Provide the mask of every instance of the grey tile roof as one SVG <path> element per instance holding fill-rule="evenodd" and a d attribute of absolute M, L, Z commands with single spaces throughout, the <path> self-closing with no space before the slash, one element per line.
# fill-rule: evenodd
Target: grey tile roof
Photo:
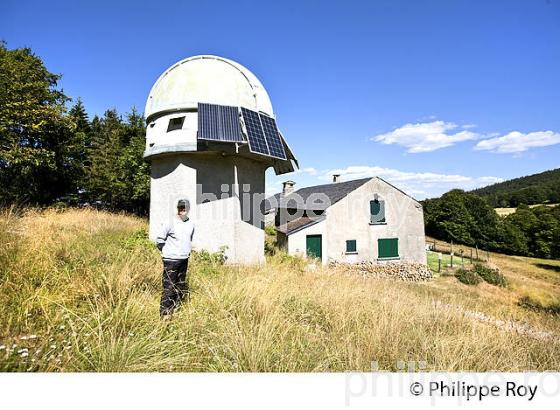
<path fill-rule="evenodd" d="M 317 217 L 310 217 L 304 216 L 287 223 L 276 228 L 279 231 L 287 235 L 289 235 L 306 227 L 312 225 L 321 221 L 325 219 L 325 216 L 322 215 Z"/>
<path fill-rule="evenodd" d="M 265 199 L 264 209 L 265 213 L 272 209 L 276 209 L 282 194 L 283 193 L 278 193 L 276 194 L 271 196 Z"/>
<path fill-rule="evenodd" d="M 274 208 L 282 207 L 283 208 L 291 208 L 315 210 L 324 210 L 342 199 L 350 193 L 372 179 L 372 177 L 348 181 L 313 186 L 302 188 L 284 197 L 281 193 L 273 195 L 265 200 L 265 211 Z M 314 198 L 310 198 L 313 194 Z"/>

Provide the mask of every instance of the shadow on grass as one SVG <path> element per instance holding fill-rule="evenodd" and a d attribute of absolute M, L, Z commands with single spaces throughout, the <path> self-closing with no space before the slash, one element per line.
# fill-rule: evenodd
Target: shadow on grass
<path fill-rule="evenodd" d="M 556 265 L 549 264 L 543 263 L 536 263 L 535 266 L 545 269 L 554 271 L 560 273 L 560 266 Z"/>

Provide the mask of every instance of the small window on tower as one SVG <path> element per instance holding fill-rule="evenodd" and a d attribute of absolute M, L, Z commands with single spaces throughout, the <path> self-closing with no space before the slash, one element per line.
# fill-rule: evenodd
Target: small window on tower
<path fill-rule="evenodd" d="M 181 129 L 183 125 L 185 117 L 183 116 L 184 117 L 171 118 L 168 125 L 167 132 L 169 132 L 175 130 Z"/>

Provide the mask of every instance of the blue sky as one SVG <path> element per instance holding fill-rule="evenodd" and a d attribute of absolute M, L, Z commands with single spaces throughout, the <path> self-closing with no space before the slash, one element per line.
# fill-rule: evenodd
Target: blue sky
<path fill-rule="evenodd" d="M 150 88 L 159 75 L 174 62 L 195 54 L 215 54 L 236 60 L 254 72 L 269 92 L 280 127 L 300 162 L 300 172 L 276 177 L 272 171 L 267 171 L 267 193 L 280 191 L 282 181 L 293 178 L 298 187 L 327 182 L 333 172 L 342 172 L 344 180 L 379 174 L 420 199 L 438 195 L 454 187 L 468 188 L 560 167 L 560 0 L 492 1 L 372 1 L 137 1 L 112 1 L 80 2 L 3 0 L 0 6 L 0 36 L 10 48 L 29 46 L 43 58 L 49 70 L 64 75 L 61 84 L 68 96 L 82 98 L 91 116 L 114 106 L 122 113 L 136 107 L 142 110 Z"/>

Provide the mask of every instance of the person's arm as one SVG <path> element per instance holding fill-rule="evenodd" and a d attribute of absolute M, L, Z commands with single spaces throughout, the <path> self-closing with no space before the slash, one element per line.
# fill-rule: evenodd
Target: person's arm
<path fill-rule="evenodd" d="M 165 244 L 167 237 L 169 233 L 169 228 L 166 224 L 162 224 L 160 228 L 159 232 L 156 238 L 156 246 L 161 252 Z"/>

